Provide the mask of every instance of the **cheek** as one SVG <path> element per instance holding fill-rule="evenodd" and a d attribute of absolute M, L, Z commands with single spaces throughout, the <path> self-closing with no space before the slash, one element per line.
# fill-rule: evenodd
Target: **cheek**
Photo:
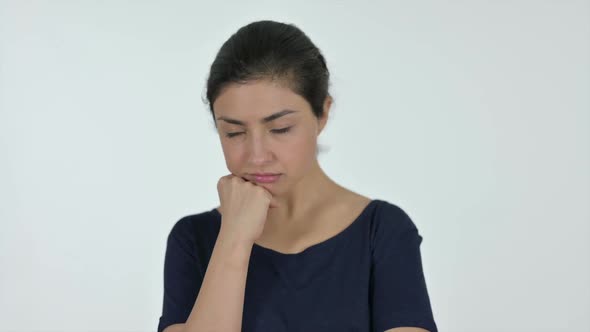
<path fill-rule="evenodd" d="M 281 162 L 285 164 L 288 167 L 295 169 L 306 169 L 315 158 L 316 138 L 310 134 L 305 135 L 299 135 L 295 137 L 281 148 Z"/>
<path fill-rule="evenodd" d="M 230 144 L 222 144 L 222 148 L 224 156 L 228 170 L 232 172 L 238 174 L 244 162 L 243 159 L 243 151 L 239 146 Z"/>

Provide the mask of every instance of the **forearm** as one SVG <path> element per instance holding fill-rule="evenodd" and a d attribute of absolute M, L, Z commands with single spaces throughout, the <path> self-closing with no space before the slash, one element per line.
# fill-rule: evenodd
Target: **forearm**
<path fill-rule="evenodd" d="M 211 331 L 236 332 L 241 331 L 245 289 L 249 260 L 253 244 L 246 244 L 236 240 L 227 233 L 220 231 L 215 245 L 195 304 L 185 324 L 184 332 L 207 332 Z"/>

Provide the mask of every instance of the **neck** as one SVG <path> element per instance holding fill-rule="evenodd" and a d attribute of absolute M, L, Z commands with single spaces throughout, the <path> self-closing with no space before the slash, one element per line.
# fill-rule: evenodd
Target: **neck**
<path fill-rule="evenodd" d="M 341 188 L 325 174 L 316 160 L 313 165 L 310 171 L 292 187 L 290 191 L 284 194 L 274 196 L 274 201 L 277 206 L 269 210 L 267 216 L 269 220 L 281 220 L 283 224 L 286 221 L 300 219 L 297 217 L 306 215 L 311 211 L 317 208 L 337 191 Z"/>
<path fill-rule="evenodd" d="M 281 195 L 274 195 L 273 200 L 277 206 L 268 210 L 267 216 L 267 220 L 281 220 L 281 224 L 288 224 L 290 220 L 302 219 L 300 217 L 306 215 L 322 206 L 326 205 L 327 200 L 343 188 L 329 178 L 321 168 L 316 160 L 311 169 L 299 182 L 297 182 L 289 192 Z M 220 214 L 224 214 L 220 206 L 216 208 Z"/>

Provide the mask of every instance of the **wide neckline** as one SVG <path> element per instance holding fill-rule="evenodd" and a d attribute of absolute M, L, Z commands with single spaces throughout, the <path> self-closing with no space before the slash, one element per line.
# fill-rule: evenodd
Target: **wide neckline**
<path fill-rule="evenodd" d="M 370 201 L 358 215 L 346 228 L 333 236 L 318 243 L 312 245 L 297 253 L 285 253 L 253 243 L 253 251 L 258 251 L 272 256 L 284 258 L 297 258 L 309 255 L 323 248 L 336 243 L 342 239 L 358 225 L 363 218 L 379 200 L 377 199 L 371 199 Z M 221 218 L 221 215 L 217 209 L 215 207 L 210 211 Z"/>

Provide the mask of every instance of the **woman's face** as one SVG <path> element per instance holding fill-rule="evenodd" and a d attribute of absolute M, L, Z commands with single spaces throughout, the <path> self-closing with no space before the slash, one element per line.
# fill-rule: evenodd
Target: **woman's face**
<path fill-rule="evenodd" d="M 255 81 L 245 84 L 232 84 L 225 88 L 214 102 L 216 124 L 228 170 L 233 174 L 264 187 L 274 195 L 284 193 L 308 173 L 316 161 L 317 137 L 323 128 L 329 107 L 329 99 L 324 106 L 325 114 L 319 121 L 313 114 L 310 105 L 305 99 L 288 88 L 269 81 Z M 273 183 L 266 183 L 253 177 L 255 173 L 267 173 L 280 174 Z"/>

